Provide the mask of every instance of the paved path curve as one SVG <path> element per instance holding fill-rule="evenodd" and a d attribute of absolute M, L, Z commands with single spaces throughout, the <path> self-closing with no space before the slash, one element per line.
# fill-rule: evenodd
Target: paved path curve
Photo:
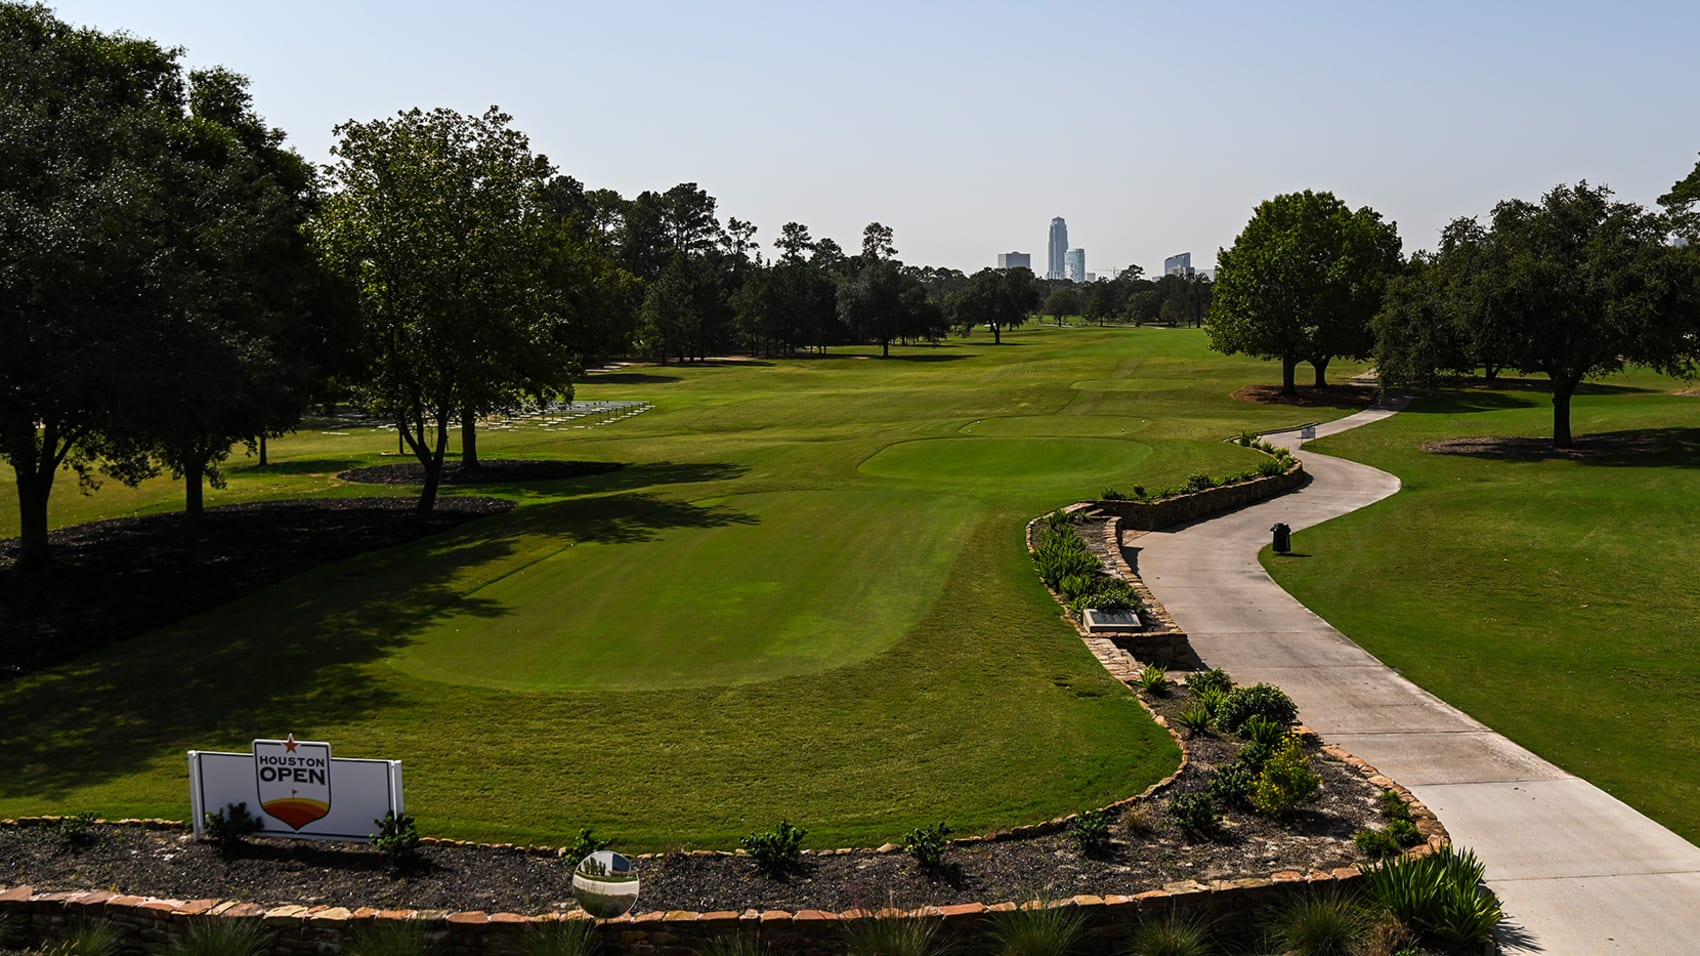
<path fill-rule="evenodd" d="M 1227 669 L 1240 683 L 1274 682 L 1294 696 L 1306 724 L 1409 788 L 1438 815 L 1458 844 L 1479 854 L 1512 922 L 1507 951 L 1563 956 L 1700 953 L 1700 850 L 1597 788 L 1530 753 L 1381 664 L 1275 584 L 1256 560 L 1275 522 L 1284 521 L 1297 531 L 1387 498 L 1401 487 L 1398 478 L 1360 463 L 1299 451 L 1312 482 L 1300 490 L 1221 517 L 1127 541 L 1128 558 L 1207 663 Z M 1317 428 L 1322 437 L 1387 417 L 1394 410 L 1372 409 Z M 1296 432 L 1269 436 L 1274 444 L 1296 449 L 1302 444 Z"/>

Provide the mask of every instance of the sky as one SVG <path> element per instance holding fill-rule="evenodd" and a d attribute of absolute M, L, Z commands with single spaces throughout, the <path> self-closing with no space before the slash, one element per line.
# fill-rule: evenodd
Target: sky
<path fill-rule="evenodd" d="M 1042 272 L 1050 218 L 1061 215 L 1094 273 L 1138 265 L 1155 274 L 1168 254 L 1191 251 L 1195 267 L 1209 267 L 1265 198 L 1302 189 L 1325 190 L 1396 222 L 1407 252 L 1435 246 L 1440 228 L 1457 216 L 1485 216 L 1501 198 L 1535 198 L 1560 182 L 1610 184 L 1621 199 L 1650 204 L 1694 167 L 1700 148 L 1700 83 L 1695 80 L 1700 3 L 1145 3 L 857 2 L 590 3 L 176 0 L 65 0 L 48 4 L 66 21 L 182 47 L 189 67 L 221 65 L 251 77 L 255 108 L 312 162 L 329 163 L 335 124 L 442 106 L 473 114 L 498 104 L 563 173 L 627 196 L 693 181 L 718 199 L 718 214 L 753 221 L 766 247 L 791 220 L 854 251 L 868 221 L 891 225 L 901 260 L 974 272 L 1007 251 L 1029 252 Z"/>

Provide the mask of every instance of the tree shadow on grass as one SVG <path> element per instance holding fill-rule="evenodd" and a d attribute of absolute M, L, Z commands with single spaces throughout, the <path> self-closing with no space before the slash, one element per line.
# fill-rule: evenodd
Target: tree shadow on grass
<path fill-rule="evenodd" d="M 527 529 L 533 533 L 556 534 L 584 543 L 633 544 L 655 540 L 661 532 L 674 529 L 704 529 L 734 526 L 752 526 L 760 522 L 756 517 L 721 504 L 703 505 L 642 493 L 625 493 L 533 506 L 522 513 Z"/>
<path fill-rule="evenodd" d="M 1491 460 L 1528 462 L 1562 460 L 1597 466 L 1654 468 L 1663 467 L 1700 468 L 1700 428 L 1665 427 L 1577 435 L 1571 448 L 1555 448 L 1550 437 L 1472 437 L 1424 443 L 1422 449 L 1431 453 L 1455 455 Z"/>
<path fill-rule="evenodd" d="M 676 383 L 683 380 L 677 376 L 640 372 L 623 371 L 619 372 L 592 372 L 587 377 L 584 384 L 635 385 L 656 385 Z"/>
<path fill-rule="evenodd" d="M 749 466 L 722 462 L 702 463 L 659 461 L 640 464 L 631 464 L 617 471 L 570 480 L 572 484 L 583 485 L 587 490 L 602 491 L 622 491 L 657 486 L 729 481 L 741 477 L 749 471 Z M 568 479 L 557 483 L 538 483 L 527 487 L 546 489 L 569 485 Z"/>
<path fill-rule="evenodd" d="M 949 362 L 978 357 L 976 353 L 948 352 L 940 352 L 936 353 L 914 353 L 894 354 L 884 360 L 913 363 L 934 363 Z"/>

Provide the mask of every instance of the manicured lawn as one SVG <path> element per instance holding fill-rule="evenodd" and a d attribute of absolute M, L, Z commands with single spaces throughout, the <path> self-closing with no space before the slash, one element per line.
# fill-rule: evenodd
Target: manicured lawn
<path fill-rule="evenodd" d="M 1362 645 L 1421 685 L 1550 760 L 1600 786 L 1693 841 L 1700 838 L 1700 643 L 1695 640 L 1700 614 L 1700 399 L 1672 394 L 1681 385 L 1661 376 L 1620 375 L 1576 398 L 1575 429 L 1581 445 L 1604 438 L 1614 445 L 1583 459 L 1506 460 L 1424 452 L 1421 443 L 1459 436 L 1548 436 L 1551 413 L 1545 392 L 1521 389 L 1447 391 L 1418 401 L 1403 415 L 1311 445 L 1312 449 L 1373 464 L 1400 476 L 1405 488 L 1390 500 L 1297 535 L 1294 546 L 1306 560 L 1264 560 L 1280 583 Z"/>
<path fill-rule="evenodd" d="M 811 828 L 811 845 L 879 843 L 941 817 L 968 833 L 1053 816 L 1136 792 L 1175 766 L 1173 745 L 1086 652 L 1030 571 L 1020 534 L 1028 517 L 1111 486 L 1171 486 L 1193 472 L 1236 473 L 1257 459 L 1221 438 L 1316 416 L 1300 411 L 1244 405 L 1227 397 L 1241 384 L 1270 378 L 1268 366 L 1209 355 L 1197 330 L 1023 329 L 995 348 L 987 337 L 899 350 L 886 362 L 854 348 L 826 358 L 636 368 L 591 377 L 579 398 L 650 400 L 655 410 L 616 425 L 578 430 L 490 429 L 480 439 L 484 456 L 614 459 L 629 466 L 612 474 L 482 491 L 516 498 L 519 510 L 410 545 L 329 566 L 88 659 L 0 687 L 0 816 L 89 810 L 108 815 L 186 815 L 185 749 L 242 749 L 251 737 L 286 734 L 331 741 L 340 754 L 404 759 L 410 808 L 427 834 L 558 842 L 589 825 L 631 849 L 721 845 L 786 817 Z M 385 460 L 393 435 L 313 426 L 272 446 L 273 468 L 234 462 L 228 491 L 209 491 L 209 504 L 260 498 L 395 492 L 337 482 L 336 471 Z M 62 485 L 53 504 L 56 524 L 180 507 L 180 490 L 161 480 L 131 490 L 110 482 L 91 498 Z M 10 475 L 0 478 L 0 534 L 16 533 Z"/>

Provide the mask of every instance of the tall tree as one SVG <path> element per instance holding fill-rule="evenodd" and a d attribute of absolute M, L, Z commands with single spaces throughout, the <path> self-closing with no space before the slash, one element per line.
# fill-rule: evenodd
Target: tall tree
<path fill-rule="evenodd" d="M 1570 406 L 1582 382 L 1638 362 L 1675 376 L 1692 377 L 1700 365 L 1700 256 L 1666 243 L 1669 221 L 1634 204 L 1614 202 L 1609 189 L 1585 184 L 1557 186 L 1538 201 L 1508 200 L 1497 204 L 1485 232 L 1466 219 L 1447 228 L 1459 240 L 1445 245 L 1436 260 L 1421 270 L 1423 282 L 1408 281 L 1377 320 L 1390 373 L 1414 379 L 1433 369 L 1476 362 L 1469 334 L 1425 334 L 1419 322 L 1453 327 L 1489 326 L 1488 340 L 1504 350 L 1503 362 L 1522 373 L 1543 373 L 1552 381 L 1553 445 L 1563 448 L 1573 445 Z"/>
<path fill-rule="evenodd" d="M 1697 162 L 1693 170 L 1683 179 L 1676 182 L 1668 193 L 1660 197 L 1658 202 L 1665 209 L 1670 221 L 1672 230 L 1692 244 L 1700 244 L 1700 162 Z"/>
<path fill-rule="evenodd" d="M 967 336 L 976 326 L 986 326 L 994 333 L 994 345 L 1001 344 L 1001 331 L 1016 328 L 1025 323 L 1038 301 L 1032 273 L 1023 266 L 1001 271 L 988 267 L 970 276 L 965 287 L 951 294 L 945 309 L 961 335 Z"/>
<path fill-rule="evenodd" d="M 864 229 L 862 244 L 862 255 L 864 259 L 885 261 L 895 259 L 897 252 L 894 242 L 893 229 L 878 222 L 870 222 Z"/>
<path fill-rule="evenodd" d="M 433 509 L 452 426 L 458 419 L 466 445 L 467 426 L 479 415 L 529 396 L 554 396 L 569 387 L 574 363 L 561 316 L 543 290 L 551 217 L 544 216 L 544 184 L 553 171 L 546 158 L 532 154 L 526 136 L 510 127 L 511 118 L 494 107 L 478 117 L 446 109 L 405 111 L 390 119 L 338 125 L 330 176 L 337 190 L 325 199 L 313 232 L 326 262 L 356 285 L 371 355 L 367 382 L 372 401 L 394 419 L 406 445 L 426 472 L 418 513 Z"/>
<path fill-rule="evenodd" d="M 807 225 L 793 221 L 783 225 L 780 236 L 773 244 L 780 252 L 780 261 L 785 262 L 803 262 L 807 255 L 813 251 L 814 245 Z"/>
<path fill-rule="evenodd" d="M 903 335 L 908 324 L 903 294 L 914 281 L 906 278 L 897 264 L 884 260 L 874 259 L 865 263 L 854 275 L 839 286 L 837 294 L 837 307 L 839 318 L 852 333 L 863 340 L 880 344 L 883 357 L 889 357 L 890 343 Z"/>
<path fill-rule="evenodd" d="M 1401 268 L 1401 251 L 1395 226 L 1367 206 L 1354 212 L 1332 194 L 1307 191 L 1277 196 L 1261 204 L 1231 247 L 1218 253 L 1218 271 L 1207 328 L 1212 349 L 1228 354 L 1245 354 L 1282 363 L 1282 391 L 1295 393 L 1295 367 L 1303 360 L 1313 365 L 1317 387 L 1324 387 L 1327 364 L 1335 357 L 1367 358 L 1373 346 L 1368 323 L 1379 307 L 1383 287 Z"/>
<path fill-rule="evenodd" d="M 1053 317 L 1057 326 L 1061 326 L 1066 315 L 1079 314 L 1081 310 L 1080 299 L 1075 289 L 1067 287 L 1058 287 L 1049 293 L 1041 310 L 1042 313 Z"/>

